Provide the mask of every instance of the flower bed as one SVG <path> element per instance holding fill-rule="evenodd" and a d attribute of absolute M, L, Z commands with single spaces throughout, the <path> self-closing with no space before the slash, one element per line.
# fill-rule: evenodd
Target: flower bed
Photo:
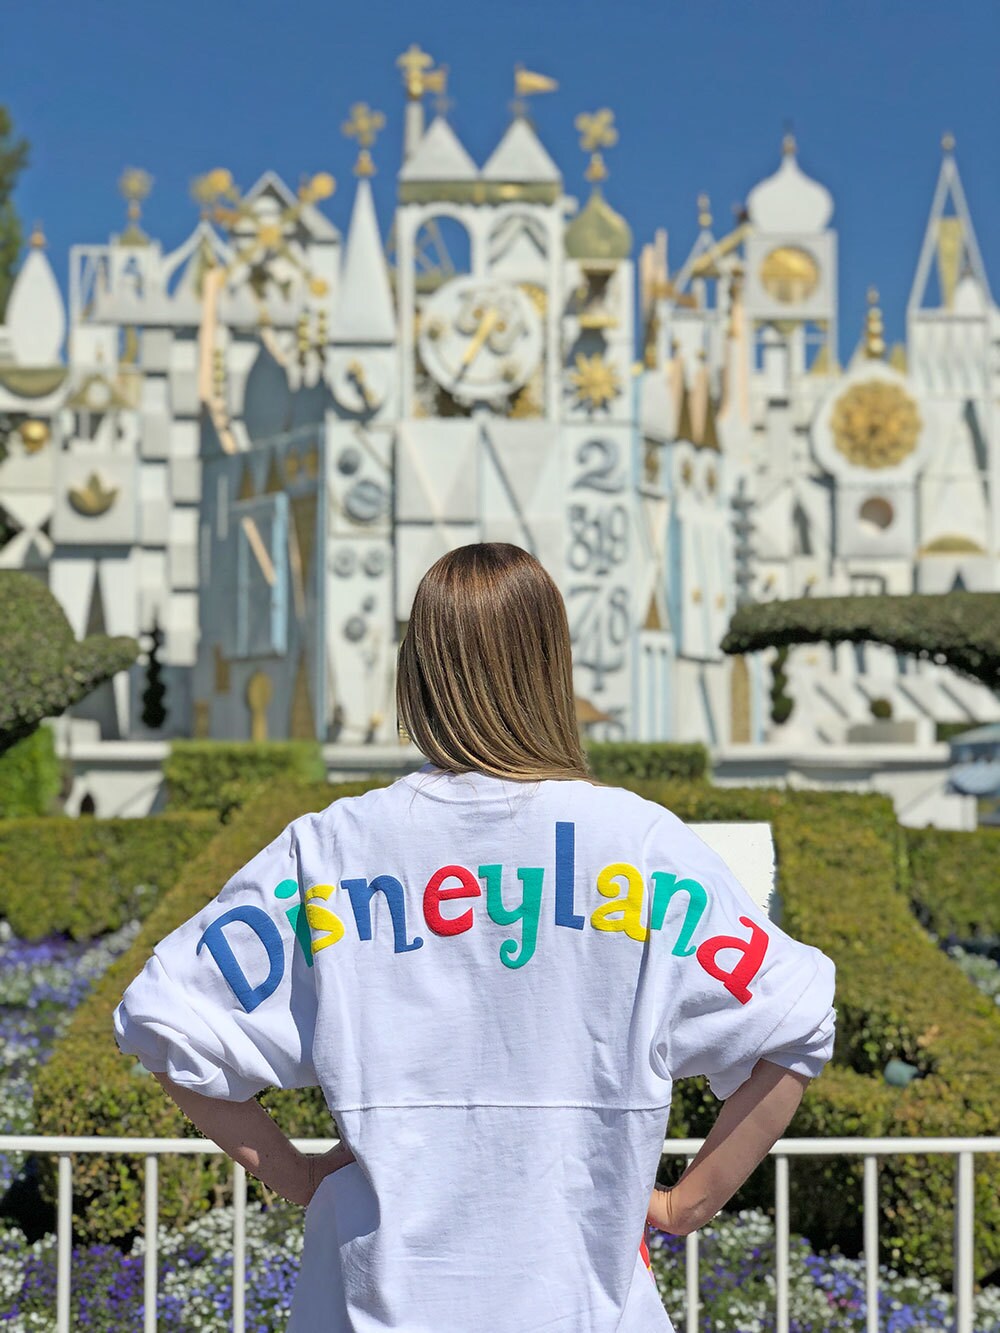
<path fill-rule="evenodd" d="M 26 1134 L 34 1131 L 33 1086 L 35 1075 L 68 1025 L 73 1013 L 98 977 L 104 973 L 111 962 L 132 944 L 140 925 L 133 921 L 94 942 L 84 944 L 59 935 L 31 943 L 14 936 L 7 922 L 0 920 L 0 1048 L 3 1052 L 3 1078 L 0 1082 L 0 1134 Z M 0 1153 L 0 1198 L 8 1190 L 21 1164 L 20 1158 Z"/>
<path fill-rule="evenodd" d="M 700 1235 L 701 1306 L 700 1333 L 772 1333 L 775 1327 L 774 1234 L 772 1221 L 759 1211 L 721 1217 Z M 165 1333 L 227 1333 L 231 1326 L 231 1255 L 232 1209 L 220 1208 L 180 1229 L 159 1230 L 158 1328 Z M 301 1210 L 281 1203 L 274 1206 L 252 1205 L 247 1214 L 246 1326 L 248 1333 L 269 1333 L 287 1320 L 302 1247 Z M 865 1326 L 864 1261 L 815 1254 L 805 1240 L 794 1238 L 790 1258 L 791 1333 L 863 1333 Z M 142 1321 L 143 1247 L 140 1239 L 126 1256 L 108 1244 L 75 1248 L 73 1256 L 72 1326 L 94 1333 L 133 1333 Z M 18 1233 L 0 1231 L 0 1328 L 5 1333 L 51 1333 L 54 1327 L 56 1255 L 53 1237 L 27 1246 Z M 880 1328 L 886 1333 L 926 1333 L 953 1328 L 954 1300 L 934 1280 L 905 1278 L 883 1269 L 880 1288 Z M 684 1240 L 657 1234 L 649 1245 L 654 1274 L 665 1305 L 679 1331 L 685 1327 Z M 1000 1291 L 994 1288 L 976 1296 L 975 1333 L 1000 1333 Z"/>

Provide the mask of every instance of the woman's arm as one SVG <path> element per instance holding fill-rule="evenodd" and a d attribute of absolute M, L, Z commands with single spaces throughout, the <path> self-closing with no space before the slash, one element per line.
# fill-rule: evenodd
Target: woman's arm
<path fill-rule="evenodd" d="M 259 1103 L 253 1099 L 236 1102 L 207 1097 L 175 1084 L 167 1075 L 158 1073 L 155 1077 L 171 1098 L 201 1133 L 214 1142 L 233 1159 L 269 1188 L 291 1202 L 307 1206 L 321 1179 L 355 1159 L 344 1143 L 321 1155 L 306 1155 L 299 1152 Z"/>
<path fill-rule="evenodd" d="M 708 1223 L 742 1185 L 786 1129 L 798 1107 L 809 1078 L 760 1059 L 748 1080 L 724 1102 L 721 1112 L 699 1152 L 672 1190 L 653 1190 L 647 1221 L 651 1225 L 670 1234 L 685 1235 Z"/>

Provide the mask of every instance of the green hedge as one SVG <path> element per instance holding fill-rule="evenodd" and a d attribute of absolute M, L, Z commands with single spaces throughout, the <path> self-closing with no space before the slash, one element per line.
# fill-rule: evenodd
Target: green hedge
<path fill-rule="evenodd" d="M 50 728 L 42 727 L 0 754 L 0 819 L 49 814 L 52 810 L 62 787 L 62 765 L 56 753 L 54 737 Z"/>
<path fill-rule="evenodd" d="M 785 928 L 828 953 L 838 965 L 838 1036 L 834 1064 L 809 1089 L 791 1132 L 801 1135 L 976 1135 L 994 1132 L 1000 1096 L 1000 1015 L 920 929 L 898 882 L 903 860 L 901 838 L 889 803 L 884 797 L 714 788 L 704 782 L 636 784 L 642 794 L 695 821 L 767 820 L 774 827 Z M 133 949 L 115 964 L 75 1016 L 66 1037 L 38 1078 L 36 1108 L 41 1133 L 193 1134 L 154 1081 L 116 1051 L 110 1025 L 111 1010 L 155 943 L 213 896 L 227 877 L 298 813 L 376 783 L 350 787 L 292 789 L 253 802 L 220 832 L 148 918 Z M 947 1278 L 951 1268 L 952 1164 L 946 1157 L 889 1159 L 882 1168 L 880 1185 L 882 1257 L 893 1263 Z M 861 1164 L 848 1160 L 797 1160 L 792 1164 L 793 1224 L 819 1243 L 858 1243 Z M 122 1159 L 107 1164 L 87 1157 L 75 1167 L 77 1216 L 93 1238 L 119 1237 L 137 1227 L 142 1217 L 142 1170 Z M 187 1218 L 228 1193 L 228 1170 L 208 1158 L 162 1163 L 163 1218 Z M 982 1156 L 976 1164 L 977 1270 L 989 1273 L 1000 1263 L 1000 1161 Z M 330 1118 L 319 1092 L 267 1093 L 263 1099 L 287 1132 L 305 1137 L 330 1134 Z M 677 1086 L 669 1131 L 676 1136 L 705 1133 L 719 1107 L 698 1080 Z M 926 1075 L 902 1090 L 887 1086 L 880 1071 L 893 1055 L 911 1061 Z M 764 1190 L 759 1176 L 743 1197 L 749 1201 Z"/>
<path fill-rule="evenodd" d="M 981 828 L 973 832 L 957 832 L 932 829 L 905 829 L 909 863 L 909 893 L 918 917 L 939 937 L 956 936 L 964 939 L 1000 937 L 1000 829 Z"/>
<path fill-rule="evenodd" d="M 707 776 L 709 759 L 707 749 L 699 743 L 688 744 L 645 742 L 592 742 L 587 744 L 586 749 L 592 772 L 602 782 L 629 786 L 638 781 L 697 780 Z"/>
<path fill-rule="evenodd" d="M 890 801 L 878 796 L 663 786 L 642 791 L 688 820 L 769 820 L 774 832 L 784 927 L 792 934 L 822 949 L 837 963 L 838 1032 L 834 1063 L 809 1089 L 790 1132 L 802 1136 L 982 1135 L 995 1133 L 1000 1095 L 1000 1012 L 961 973 L 922 930 L 899 883 L 905 853 Z M 886 1159 L 880 1177 L 882 1257 L 890 1263 L 950 1280 L 953 1218 L 953 1162 L 943 1157 Z M 792 1165 L 793 1225 L 819 1244 L 860 1245 L 861 1165 L 846 1159 L 796 1160 Z M 977 1271 L 989 1274 L 1000 1262 L 1000 1157 L 978 1156 L 976 1177 Z M 703 1133 L 709 1124 L 705 1099 L 681 1085 L 672 1116 L 671 1133 Z M 901 1090 L 887 1086 L 880 1071 L 893 1055 L 911 1062 L 925 1075 Z"/>
<path fill-rule="evenodd" d="M 338 796 L 358 794 L 380 783 L 310 786 L 288 784 L 256 797 L 225 826 L 216 826 L 217 834 L 188 864 L 184 874 L 148 914 L 132 947 L 115 961 L 74 1015 L 67 1032 L 37 1076 L 35 1091 L 36 1130 L 44 1134 L 103 1134 L 197 1137 L 197 1132 L 134 1058 L 121 1056 L 114 1041 L 111 1016 L 125 988 L 140 971 L 155 944 L 213 898 L 231 876 L 300 813 L 323 808 Z M 128 1237 L 141 1223 L 143 1212 L 142 1159 L 86 1157 L 77 1158 L 74 1169 L 75 1225 L 92 1240 Z M 231 1166 L 223 1158 L 166 1158 L 160 1165 L 160 1217 L 165 1222 L 192 1217 L 229 1196 Z M 261 1098 L 289 1134 L 306 1137 L 329 1137 L 334 1130 L 320 1090 L 270 1091 Z M 48 1189 L 55 1190 L 51 1164 L 42 1163 Z M 251 1180 L 251 1188 L 259 1194 L 261 1187 Z"/>
<path fill-rule="evenodd" d="M 173 742 L 164 769 L 169 805 L 171 809 L 214 810 L 224 817 L 244 803 L 255 787 L 281 782 L 318 783 L 325 779 L 325 767 L 320 746 L 316 741 L 232 742 L 178 740 Z"/>
<path fill-rule="evenodd" d="M 138 645 L 133 639 L 95 634 L 78 643 L 61 605 L 39 578 L 19 571 L 1 571 L 0 576 L 0 753 L 35 730 L 43 719 L 57 716 L 118 672 L 130 666 L 138 656 Z"/>
<path fill-rule="evenodd" d="M 925 594 L 802 598 L 747 605 L 736 610 L 721 646 L 726 653 L 738 655 L 767 648 L 814 642 L 878 642 L 919 658 L 938 660 L 994 689 L 1000 688 L 1000 593 L 956 591 L 945 594 Z"/>
<path fill-rule="evenodd" d="M 90 939 L 145 914 L 161 894 L 173 885 L 187 864 L 219 830 L 217 817 L 202 813 L 156 815 L 145 819 L 99 819 L 56 817 L 0 821 L 0 918 L 6 918 L 16 935 L 32 941 L 54 933 L 67 933 L 76 939 Z"/>

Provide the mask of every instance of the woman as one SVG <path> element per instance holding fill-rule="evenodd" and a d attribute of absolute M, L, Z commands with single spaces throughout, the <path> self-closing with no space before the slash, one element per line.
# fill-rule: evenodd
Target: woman
<path fill-rule="evenodd" d="M 114 1019 L 121 1050 L 138 1056 L 200 1130 L 286 1199 L 308 1205 L 305 1252 L 290 1327 L 298 1333 L 398 1330 L 414 1333 L 639 1333 L 671 1328 L 639 1252 L 644 1222 L 683 1235 L 709 1221 L 779 1137 L 832 1048 L 833 967 L 821 953 L 789 939 L 757 909 L 718 857 L 665 808 L 591 780 L 575 724 L 570 645 L 565 609 L 556 586 L 534 558 L 510 544 L 486 543 L 451 551 L 421 581 L 398 659 L 399 720 L 430 763 L 414 775 L 296 820 L 193 919 L 165 939 L 125 994 Z M 674 1189 L 652 1192 L 675 1078 L 705 1073 L 724 1105 L 703 1149 Z M 300 1155 L 252 1097 L 262 1089 L 320 1084 L 344 1144 L 323 1160 Z M 292 927 L 296 902 L 304 912 L 309 934 Z"/>

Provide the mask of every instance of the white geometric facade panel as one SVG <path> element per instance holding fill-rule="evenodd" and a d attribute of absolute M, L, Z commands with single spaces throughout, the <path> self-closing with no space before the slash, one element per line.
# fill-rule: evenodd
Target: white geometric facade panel
<path fill-rule="evenodd" d="M 438 522 L 432 525 L 420 524 L 399 524 L 395 536 L 396 584 L 396 619 L 402 621 L 408 620 L 417 586 L 424 574 L 439 558 L 456 548 L 479 540 L 478 528 L 472 524 L 446 524 Z"/>
<path fill-rule="evenodd" d="M 397 446 L 396 469 L 396 517 L 398 522 L 421 522 L 439 525 L 475 522 L 478 510 L 478 427 L 471 421 L 452 422 L 406 421 L 400 424 Z"/>
<path fill-rule="evenodd" d="M 136 467 L 133 459 L 106 454 L 82 454 L 61 458 L 56 481 L 52 525 L 53 540 L 67 545 L 104 546 L 131 546 L 137 539 Z"/>

